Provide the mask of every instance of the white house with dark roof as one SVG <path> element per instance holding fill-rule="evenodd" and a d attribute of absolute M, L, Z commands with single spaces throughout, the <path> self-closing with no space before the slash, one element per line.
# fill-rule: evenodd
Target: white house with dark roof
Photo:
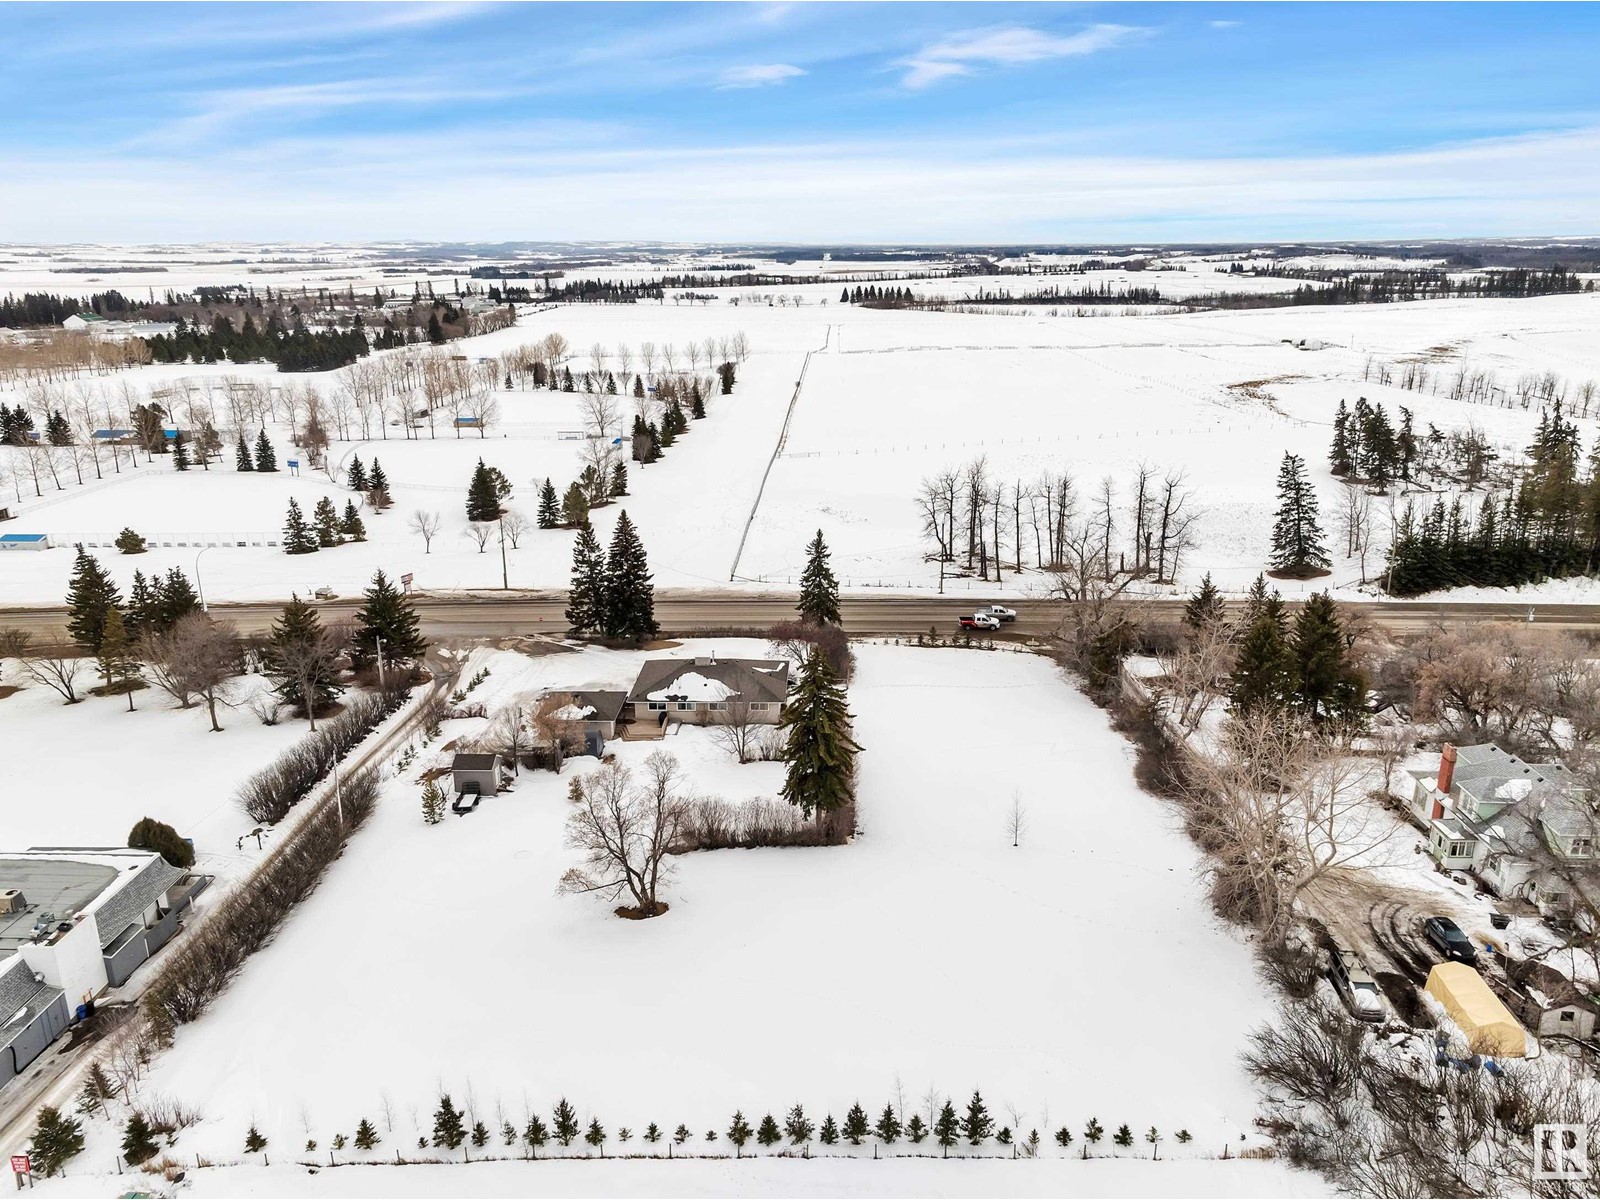
<path fill-rule="evenodd" d="M 714 656 L 650 659 L 643 664 L 626 700 L 633 721 L 664 725 L 668 720 L 696 724 L 716 724 L 738 719 L 758 724 L 778 724 L 788 692 L 790 664 L 785 660 L 718 659 Z"/>

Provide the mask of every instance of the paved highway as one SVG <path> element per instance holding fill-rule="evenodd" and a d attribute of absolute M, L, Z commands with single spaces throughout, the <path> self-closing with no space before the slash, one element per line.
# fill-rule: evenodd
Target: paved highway
<path fill-rule="evenodd" d="M 434 638 L 498 637 L 564 631 L 565 593 L 516 591 L 473 595 L 421 595 L 414 598 L 424 632 Z M 666 633 L 702 633 L 763 628 L 795 615 L 793 594 L 663 590 L 656 593 L 656 617 Z M 853 634 L 914 634 L 935 627 L 943 634 L 956 632 L 956 616 L 991 601 L 965 594 L 959 598 L 931 596 L 850 596 L 840 602 L 845 627 Z M 1416 632 L 1438 622 L 1528 621 L 1531 607 L 1526 603 L 1362 601 L 1349 604 L 1394 633 Z M 27 630 L 38 641 L 62 632 L 66 613 L 60 607 L 0 608 L 0 626 Z M 1535 623 L 1600 631 L 1600 604 L 1546 604 L 1531 608 Z M 1064 609 L 1058 602 L 997 599 L 1018 609 L 1019 620 L 1007 630 L 1039 636 L 1055 630 Z M 279 614 L 280 603 L 213 604 L 212 614 L 235 622 L 243 632 L 265 630 Z M 326 621 L 351 616 L 360 602 L 354 598 L 322 602 L 318 606 Z M 1158 614 L 1174 620 L 1182 613 L 1183 599 L 1149 601 Z"/>

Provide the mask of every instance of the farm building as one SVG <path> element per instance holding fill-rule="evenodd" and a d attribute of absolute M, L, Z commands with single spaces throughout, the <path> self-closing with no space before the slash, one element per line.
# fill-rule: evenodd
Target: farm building
<path fill-rule="evenodd" d="M 50 549 L 49 535 L 37 533 L 9 533 L 0 535 L 0 552 L 13 551 L 38 551 Z"/>

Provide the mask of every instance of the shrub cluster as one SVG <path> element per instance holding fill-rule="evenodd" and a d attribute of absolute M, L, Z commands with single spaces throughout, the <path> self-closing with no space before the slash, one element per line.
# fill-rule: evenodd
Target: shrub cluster
<path fill-rule="evenodd" d="M 738 804 L 718 798 L 703 798 L 690 805 L 675 852 L 741 848 L 813 846 L 831 844 L 821 823 L 805 818 L 793 805 L 768 798 L 761 798 Z"/>
<path fill-rule="evenodd" d="M 346 698 L 344 711 L 282 754 L 275 762 L 252 776 L 242 787 L 238 797 L 241 807 L 256 822 L 275 823 L 281 819 L 333 768 L 334 764 L 405 703 L 409 690 L 403 683 L 378 692 L 353 694 Z"/>
<path fill-rule="evenodd" d="M 197 1019 L 251 954 L 268 943 L 294 906 L 314 889 L 326 867 L 338 857 L 348 832 L 364 823 L 376 805 L 379 782 L 377 771 L 367 768 L 342 781 L 339 805 L 327 804 L 290 832 L 259 870 L 227 896 L 204 924 L 179 944 L 162 962 L 160 972 L 146 992 L 143 1011 L 158 1032 Z"/>

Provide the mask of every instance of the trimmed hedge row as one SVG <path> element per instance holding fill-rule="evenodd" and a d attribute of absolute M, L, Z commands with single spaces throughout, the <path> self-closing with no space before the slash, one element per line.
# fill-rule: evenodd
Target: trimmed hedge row
<path fill-rule="evenodd" d="M 410 685 L 397 685 L 378 692 L 353 693 L 345 700 L 345 710 L 283 753 L 275 762 L 255 774 L 242 786 L 238 798 L 239 805 L 255 822 L 277 823 L 331 771 L 334 765 L 407 701 Z"/>

